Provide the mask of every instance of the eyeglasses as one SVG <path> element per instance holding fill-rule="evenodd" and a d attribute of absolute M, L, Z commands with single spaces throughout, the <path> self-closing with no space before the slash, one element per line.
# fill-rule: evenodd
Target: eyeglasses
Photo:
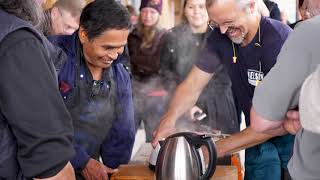
<path fill-rule="evenodd" d="M 213 30 L 216 28 L 219 28 L 219 24 L 216 23 L 212 21 L 208 21 L 208 23 L 207 23 L 210 29 Z"/>
<path fill-rule="evenodd" d="M 229 22 L 227 22 L 222 25 L 219 25 L 219 24 L 212 21 L 210 21 L 209 20 L 208 25 L 211 30 L 217 29 L 220 29 L 221 33 L 223 33 L 223 34 L 229 30 L 231 29 L 235 29 L 237 27 L 233 24 L 235 23 Z"/>

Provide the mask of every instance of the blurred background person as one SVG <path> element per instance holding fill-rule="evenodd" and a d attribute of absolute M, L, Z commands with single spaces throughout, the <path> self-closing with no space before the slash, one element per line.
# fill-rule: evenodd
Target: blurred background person
<path fill-rule="evenodd" d="M 305 9 L 303 9 L 303 6 L 302 8 L 304 1 L 305 0 L 298 0 L 298 5 L 297 3 L 298 7 L 298 12 L 297 12 L 299 15 L 299 19 L 295 22 L 289 25 L 293 30 L 297 24 L 305 19 L 304 15 L 305 13 L 304 14 Z"/>
<path fill-rule="evenodd" d="M 311 18 L 320 14 L 320 1 L 318 0 L 299 0 L 299 10 L 301 17 L 301 19 L 294 23 L 290 25 L 291 28 L 295 28 L 296 25 L 300 22 Z"/>
<path fill-rule="evenodd" d="M 169 96 L 172 96 L 175 89 L 186 77 L 190 71 L 193 65 L 196 61 L 205 38 L 211 30 L 208 25 L 208 20 L 209 20 L 206 8 L 206 0 L 185 0 L 183 7 L 184 11 L 183 18 L 183 23 L 171 29 L 163 38 L 164 43 L 161 49 L 160 61 L 161 67 L 161 76 L 165 89 L 169 92 Z M 200 96 L 195 106 L 190 112 L 191 119 L 195 120 L 194 112 L 206 113 L 208 115 L 200 122 L 215 129 L 220 130 L 224 133 L 234 133 L 239 131 L 239 124 L 231 87 L 231 81 L 227 73 L 225 68 L 221 68 L 218 74 L 217 72 L 215 78 L 210 81 Z"/>
<path fill-rule="evenodd" d="M 160 65 L 160 44 L 161 38 L 165 32 L 165 30 L 159 27 L 159 19 L 162 9 L 162 0 L 141 0 L 140 13 L 138 23 L 129 36 L 128 40 L 128 44 L 131 68 L 133 76 L 133 90 L 135 110 L 136 129 L 140 125 L 141 119 L 144 123 L 146 132 L 146 138 L 147 142 L 150 142 L 152 138 L 152 133 L 164 111 L 164 103 L 165 93 L 162 87 L 159 75 Z"/>
<path fill-rule="evenodd" d="M 281 22 L 288 25 L 291 23 L 288 21 L 288 17 L 287 14 L 285 10 L 283 10 L 280 12 L 281 18 Z"/>
<path fill-rule="evenodd" d="M 130 5 L 127 5 L 126 7 L 128 10 L 130 14 L 130 18 L 132 26 L 131 29 L 132 31 L 133 29 L 138 22 L 138 14 L 134 7 Z"/>
<path fill-rule="evenodd" d="M 268 17 L 270 16 L 270 13 L 268 8 L 264 2 L 263 0 L 256 0 L 256 8 L 259 13 L 263 16 Z"/>
<path fill-rule="evenodd" d="M 281 21 L 281 13 L 277 3 L 273 1 L 269 0 L 263 0 L 263 1 L 268 9 L 270 13 L 270 16 L 269 17 L 273 19 Z"/>
<path fill-rule="evenodd" d="M 79 28 L 79 21 L 80 15 L 87 2 L 85 1 L 87 0 L 47 0 L 43 5 L 44 11 L 45 9 L 46 24 L 43 30 L 46 36 L 54 35 L 70 35 L 74 32 Z"/>

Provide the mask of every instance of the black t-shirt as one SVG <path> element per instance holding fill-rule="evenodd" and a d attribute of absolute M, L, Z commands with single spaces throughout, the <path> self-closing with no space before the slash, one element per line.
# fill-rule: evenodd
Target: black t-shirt
<path fill-rule="evenodd" d="M 259 30 L 256 34 L 252 41 L 246 47 L 241 47 L 240 45 L 234 44 L 235 48 L 235 53 L 237 57 L 237 62 L 233 64 L 233 58 L 234 54 L 231 40 L 225 35 L 220 33 L 219 29 L 213 30 L 207 39 L 206 42 L 196 66 L 207 73 L 214 73 L 218 71 L 222 64 L 226 67 L 230 76 L 232 83 L 232 89 L 234 94 L 239 102 L 241 110 L 243 111 L 246 117 L 246 124 L 250 125 L 250 111 L 252 103 L 251 103 L 254 91 L 255 88 L 273 66 L 280 51 L 282 46 L 291 30 L 289 26 L 285 25 L 278 21 L 268 18 L 262 17 L 260 23 L 260 43 L 259 41 Z M 257 46 L 256 43 L 259 43 L 261 47 Z"/>
<path fill-rule="evenodd" d="M 47 52 L 40 40 L 32 33 L 27 30 L 22 29 L 14 32 L 6 36 L 0 44 L 0 120 L 8 124 L 15 138 L 18 147 L 17 158 L 23 174 L 28 178 L 35 177 L 41 178 L 53 176 L 62 169 L 73 156 L 74 152 L 72 144 L 73 132 L 71 119 L 64 104 L 59 92 L 54 69 Z"/>

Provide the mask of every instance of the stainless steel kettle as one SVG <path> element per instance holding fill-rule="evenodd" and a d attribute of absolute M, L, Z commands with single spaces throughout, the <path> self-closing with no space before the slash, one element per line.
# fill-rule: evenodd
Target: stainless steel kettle
<path fill-rule="evenodd" d="M 201 135 L 190 132 L 182 132 L 171 135 L 162 142 L 160 144 L 161 147 L 157 158 L 156 165 L 156 179 L 159 180 L 206 180 L 210 179 L 213 175 L 216 167 L 216 160 L 217 156 L 215 146 L 211 138 L 205 135 Z M 198 150 L 203 144 L 207 147 L 209 154 L 209 163 L 206 172 L 202 173 L 204 168 L 201 162 L 201 159 Z"/>

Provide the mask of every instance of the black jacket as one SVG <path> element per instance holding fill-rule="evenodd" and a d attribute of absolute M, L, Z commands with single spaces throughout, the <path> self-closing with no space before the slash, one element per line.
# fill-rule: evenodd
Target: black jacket
<path fill-rule="evenodd" d="M 0 179 L 12 179 L 16 180 L 35 177 L 41 178 L 53 176 L 62 169 L 74 154 L 72 143 L 73 135 L 72 121 L 64 105 L 58 90 L 57 78 L 51 57 L 56 57 L 56 52 L 46 38 L 29 24 L 13 15 L 0 10 L 0 101 Z"/>

